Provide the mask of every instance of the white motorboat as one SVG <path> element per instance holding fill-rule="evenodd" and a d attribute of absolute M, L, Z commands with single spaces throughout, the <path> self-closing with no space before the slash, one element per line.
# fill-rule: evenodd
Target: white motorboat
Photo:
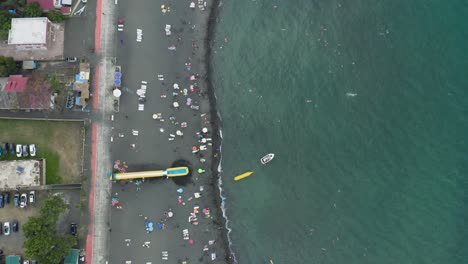
<path fill-rule="evenodd" d="M 260 160 L 263 165 L 267 164 L 269 162 L 274 158 L 275 154 L 271 153 L 268 154 L 261 158 L 261 160 Z"/>

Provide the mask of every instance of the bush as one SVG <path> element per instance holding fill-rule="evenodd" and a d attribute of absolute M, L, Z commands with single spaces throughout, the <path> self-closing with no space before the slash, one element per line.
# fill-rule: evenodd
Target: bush
<path fill-rule="evenodd" d="M 12 57 L 6 57 L 0 56 L 0 77 L 6 77 L 17 72 L 17 67 L 16 63 Z"/>
<path fill-rule="evenodd" d="M 11 25 L 11 17 L 8 13 L 7 11 L 0 10 L 0 39 L 5 40 L 3 39 L 7 39 Z"/>
<path fill-rule="evenodd" d="M 40 8 L 39 2 L 38 4 L 36 1 L 25 6 L 24 10 L 23 11 L 23 17 L 41 17 L 42 15 L 42 11 Z"/>
<path fill-rule="evenodd" d="M 50 21 L 54 22 L 59 23 L 63 22 L 65 18 L 61 12 L 56 10 L 51 10 L 47 15 Z"/>

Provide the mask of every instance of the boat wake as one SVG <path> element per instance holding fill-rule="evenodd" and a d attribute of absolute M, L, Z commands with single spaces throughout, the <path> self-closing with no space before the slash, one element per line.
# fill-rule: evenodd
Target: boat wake
<path fill-rule="evenodd" d="M 222 178 L 222 138 L 223 140 L 222 132 L 221 128 L 219 128 L 220 142 L 219 150 L 220 156 L 220 158 L 217 170 L 218 172 L 218 183 L 219 193 L 221 201 L 220 207 L 222 212 L 222 215 L 225 220 L 225 227 L 227 231 L 227 237 L 229 250 L 232 257 L 232 259 L 234 263 L 238 263 L 237 259 L 232 247 L 233 244 L 230 235 L 232 231 L 232 230 L 229 226 L 229 219 L 227 216 L 225 203 L 226 199 L 226 196 L 224 196 L 224 191 L 222 187 L 223 183 Z M 218 116 L 219 118 L 219 114 L 218 112 Z"/>

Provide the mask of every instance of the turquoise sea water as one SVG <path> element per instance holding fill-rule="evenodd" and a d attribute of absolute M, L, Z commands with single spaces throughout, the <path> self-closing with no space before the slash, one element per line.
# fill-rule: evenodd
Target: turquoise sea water
<path fill-rule="evenodd" d="M 233 248 L 239 263 L 297 263 L 451 263 L 468 263 L 468 71 L 468 3 L 464 0 L 402 0 L 358 1 L 313 0 L 273 1 L 223 0 L 217 34 L 214 75 L 219 111 L 223 121 L 223 179 Z M 233 177 L 251 169 L 255 172 L 253 176 L 240 182 L 233 182 Z M 270 151 L 277 155 L 267 166 L 260 165 L 259 159 Z"/>

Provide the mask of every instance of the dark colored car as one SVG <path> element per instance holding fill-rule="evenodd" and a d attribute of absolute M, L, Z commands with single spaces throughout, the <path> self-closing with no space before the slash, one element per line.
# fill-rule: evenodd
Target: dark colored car
<path fill-rule="evenodd" d="M 2 149 L 3 153 L 5 153 L 6 156 L 9 152 L 8 151 L 7 144 L 5 143 L 2 144 Z"/>
<path fill-rule="evenodd" d="M 71 223 L 70 226 L 70 231 L 71 235 L 76 236 L 77 234 L 77 224 L 75 223 Z"/>
<path fill-rule="evenodd" d="M 38 263 L 37 260 L 33 260 L 32 259 L 31 264 L 37 264 Z"/>
<path fill-rule="evenodd" d="M 10 143 L 9 146 L 10 155 L 15 155 L 16 144 L 14 143 Z"/>
<path fill-rule="evenodd" d="M 0 222 L 0 228 L 1 226 L 0 231 L 0 235 L 4 234 L 3 233 L 3 224 L 4 223 Z"/>
<path fill-rule="evenodd" d="M 19 207 L 20 205 L 20 195 L 18 192 L 14 194 L 14 205 L 15 207 Z"/>
<path fill-rule="evenodd" d="M 3 208 L 4 206 L 4 199 L 3 194 L 0 194 L 0 208 Z"/>
<path fill-rule="evenodd" d="M 14 220 L 12 224 L 12 228 L 13 232 L 18 232 L 19 228 L 19 224 L 17 220 Z"/>
<path fill-rule="evenodd" d="M 7 193 L 4 193 L 3 196 L 4 202 L 5 204 L 9 204 L 10 202 L 10 195 L 7 191 Z"/>

